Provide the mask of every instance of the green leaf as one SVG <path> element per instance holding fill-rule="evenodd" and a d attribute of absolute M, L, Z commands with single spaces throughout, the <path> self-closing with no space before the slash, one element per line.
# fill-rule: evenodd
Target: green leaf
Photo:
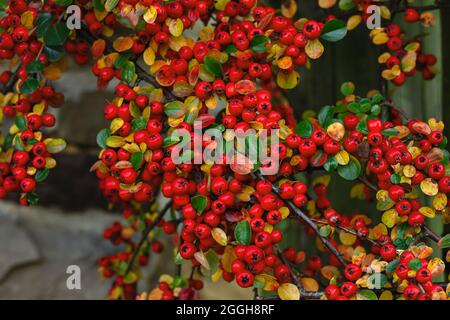
<path fill-rule="evenodd" d="M 234 53 L 238 51 L 237 47 L 235 45 L 231 44 L 232 45 L 228 45 L 225 49 L 224 51 L 229 54 L 230 54 Z"/>
<path fill-rule="evenodd" d="M 338 5 L 341 10 L 346 11 L 350 10 L 350 9 L 354 8 L 355 4 L 353 1 L 354 0 L 340 0 Z"/>
<path fill-rule="evenodd" d="M 441 238 L 441 239 L 438 244 L 439 244 L 440 249 L 441 248 L 449 248 L 450 246 L 450 234 L 448 234 Z"/>
<path fill-rule="evenodd" d="M 376 116 L 380 115 L 381 111 L 381 106 L 378 104 L 374 104 L 376 105 L 372 105 L 370 112 L 371 112 L 371 115 Z"/>
<path fill-rule="evenodd" d="M 345 96 L 349 96 L 349 95 L 353 94 L 353 93 L 355 89 L 355 85 L 351 82 L 345 82 L 341 85 L 340 89 L 341 93 Z"/>
<path fill-rule="evenodd" d="M 219 61 L 214 58 L 210 57 L 206 57 L 204 60 L 204 67 L 205 67 L 207 71 L 216 76 L 221 76 L 223 72 L 222 67 Z"/>
<path fill-rule="evenodd" d="M 64 7 L 67 7 L 73 3 L 73 0 L 56 0 L 54 1 L 56 5 Z"/>
<path fill-rule="evenodd" d="M 51 26 L 51 24 L 53 16 L 49 13 L 45 12 L 41 12 L 43 13 L 40 13 L 36 21 L 36 36 L 40 38 L 44 36 L 44 34 L 48 31 Z"/>
<path fill-rule="evenodd" d="M 211 275 L 215 273 L 218 269 L 219 263 L 219 258 L 217 254 L 214 250 L 210 249 L 205 254 L 206 260 L 207 260 L 210 267 L 209 274 Z"/>
<path fill-rule="evenodd" d="M 121 69 L 125 63 L 129 61 L 129 55 L 125 54 L 121 54 L 123 55 L 119 55 L 115 60 L 113 66 L 117 69 Z"/>
<path fill-rule="evenodd" d="M 103 12 L 105 9 L 104 5 L 102 0 L 94 0 L 92 3 L 93 7 L 97 10 L 101 12 Z"/>
<path fill-rule="evenodd" d="M 31 74 L 38 73 L 42 72 L 44 68 L 44 64 L 42 62 L 38 61 L 34 61 L 30 63 L 26 66 L 26 69 L 27 73 Z"/>
<path fill-rule="evenodd" d="M 331 172 L 337 169 L 339 165 L 335 157 L 328 157 L 327 161 L 324 165 L 324 169 L 328 172 Z"/>
<path fill-rule="evenodd" d="M 34 192 L 30 192 L 26 194 L 26 198 L 28 203 L 32 205 L 36 205 L 38 203 L 39 199 L 38 195 Z"/>
<path fill-rule="evenodd" d="M 12 143 L 15 149 L 21 151 L 25 150 L 25 148 L 22 140 L 20 136 L 20 134 L 16 134 L 13 139 Z"/>
<path fill-rule="evenodd" d="M 359 290 L 356 295 L 358 301 L 359 300 L 378 300 L 377 296 L 374 292 L 370 290 L 365 289 L 363 290 Z"/>
<path fill-rule="evenodd" d="M 26 130 L 27 129 L 26 118 L 23 116 L 16 116 L 14 120 L 15 125 L 22 131 Z"/>
<path fill-rule="evenodd" d="M 188 283 L 185 277 L 181 276 L 176 276 L 174 279 L 172 285 L 171 283 L 172 288 L 184 288 L 188 286 Z"/>
<path fill-rule="evenodd" d="M 358 114 L 356 113 L 361 113 L 362 111 L 361 112 L 361 107 L 359 103 L 357 102 L 350 102 L 347 106 L 348 110 L 353 113 Z"/>
<path fill-rule="evenodd" d="M 64 45 L 70 32 L 70 30 L 69 30 L 64 22 L 59 22 L 54 26 L 53 26 L 46 31 L 44 35 L 44 43 L 48 46 L 59 46 Z"/>
<path fill-rule="evenodd" d="M 393 128 L 389 128 L 387 129 L 386 129 L 381 132 L 383 134 L 381 135 L 388 136 L 395 136 L 399 134 L 399 131 L 397 129 Z"/>
<path fill-rule="evenodd" d="M 119 1 L 120 0 L 106 0 L 105 4 L 104 5 L 104 9 L 105 7 L 106 11 L 111 12 L 117 5 Z"/>
<path fill-rule="evenodd" d="M 368 134 L 368 128 L 366 122 L 364 120 L 360 120 L 356 127 L 356 130 L 364 134 Z"/>
<path fill-rule="evenodd" d="M 141 152 L 136 152 L 131 155 L 130 161 L 134 169 L 137 170 L 139 169 L 142 163 L 143 157 L 143 153 Z"/>
<path fill-rule="evenodd" d="M 5 10 L 7 8 L 8 4 L 6 1 L 7 0 L 0 0 L 0 10 Z"/>
<path fill-rule="evenodd" d="M 180 142 L 182 140 L 178 137 L 176 137 L 168 136 L 164 138 L 163 145 L 164 148 L 174 145 Z"/>
<path fill-rule="evenodd" d="M 361 172 L 361 165 L 357 159 L 352 156 L 351 156 L 348 164 L 344 166 L 339 166 L 337 169 L 338 174 L 343 178 L 350 181 L 355 180 L 358 178 Z"/>
<path fill-rule="evenodd" d="M 96 140 L 98 145 L 102 148 L 108 148 L 108 146 L 106 144 L 106 140 L 110 135 L 110 130 L 107 128 L 103 128 L 105 129 L 100 130 L 98 134 L 97 135 Z"/>
<path fill-rule="evenodd" d="M 37 79 L 33 78 L 27 78 L 20 86 L 20 92 L 23 94 L 27 94 L 32 93 L 36 90 L 39 85 L 39 83 Z"/>
<path fill-rule="evenodd" d="M 52 62 L 60 60 L 61 58 L 65 53 L 65 51 L 63 47 L 61 46 L 52 47 L 44 46 L 44 48 L 43 50 L 47 57 L 50 62 Z"/>
<path fill-rule="evenodd" d="M 134 63 L 130 61 L 126 61 L 122 66 L 120 69 L 121 70 L 121 74 L 122 80 L 129 84 L 132 82 L 135 76 L 135 65 Z"/>
<path fill-rule="evenodd" d="M 251 241 L 251 230 L 249 222 L 247 220 L 243 220 L 237 224 L 235 228 L 235 233 L 234 231 L 235 238 L 239 243 L 245 245 L 249 245 Z"/>
<path fill-rule="evenodd" d="M 141 130 L 146 128 L 147 122 L 143 117 L 138 117 L 140 118 L 133 119 L 131 122 L 133 132 L 134 131 L 136 131 Z"/>
<path fill-rule="evenodd" d="M 299 122 L 294 129 L 295 132 L 301 136 L 299 137 L 305 138 L 309 138 L 311 135 L 313 131 L 313 127 L 311 123 L 307 120 L 303 120 Z"/>
<path fill-rule="evenodd" d="M 191 198 L 191 204 L 192 206 L 196 211 L 198 215 L 201 215 L 206 208 L 207 204 L 207 199 L 205 196 L 201 195 L 198 195 Z"/>
<path fill-rule="evenodd" d="M 179 101 L 172 101 L 168 103 L 167 103 L 164 108 L 164 111 L 167 116 L 173 118 L 178 118 L 184 115 L 186 111 L 183 103 Z"/>
<path fill-rule="evenodd" d="M 329 225 L 325 225 L 325 226 L 320 227 L 319 232 L 320 236 L 323 237 L 328 237 L 328 236 L 331 232 L 331 227 Z"/>
<path fill-rule="evenodd" d="M 345 22 L 341 20 L 335 19 L 327 22 L 324 26 L 321 33 L 321 38 L 327 41 L 334 42 L 338 41 L 342 39 L 346 36 L 347 32 L 347 26 Z"/>
<path fill-rule="evenodd" d="M 395 173 L 396 174 L 392 174 L 390 178 L 391 183 L 395 184 L 399 184 L 401 180 L 401 176 L 399 174 Z"/>
<path fill-rule="evenodd" d="M 48 168 L 45 168 L 36 172 L 35 179 L 37 182 L 41 182 L 45 180 L 48 176 L 50 171 Z"/>
<path fill-rule="evenodd" d="M 325 106 L 321 108 L 318 115 L 318 119 L 323 128 L 327 128 L 331 122 L 333 118 L 334 113 L 333 108 L 332 106 Z"/>
<path fill-rule="evenodd" d="M 266 49 L 266 44 L 269 40 L 269 38 L 263 35 L 258 35 L 254 36 L 250 43 L 250 49 L 255 52 L 266 52 L 267 48 Z"/>
<path fill-rule="evenodd" d="M 408 264 L 409 269 L 411 269 L 415 271 L 419 270 L 422 266 L 422 262 L 417 258 L 415 258 L 411 260 Z"/>
<path fill-rule="evenodd" d="M 395 260 L 390 261 L 386 267 L 386 272 L 391 273 L 395 272 L 395 270 L 397 266 L 399 263 L 399 259 L 395 259 Z"/>

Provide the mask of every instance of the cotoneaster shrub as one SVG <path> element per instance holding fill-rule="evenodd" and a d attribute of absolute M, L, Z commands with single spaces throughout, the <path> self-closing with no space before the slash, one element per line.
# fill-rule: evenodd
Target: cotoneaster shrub
<path fill-rule="evenodd" d="M 203 279 L 234 281 L 243 288 L 254 287 L 255 298 L 308 299 L 447 299 L 450 286 L 432 280 L 444 272 L 444 261 L 434 255 L 427 241 L 436 241 L 441 248 L 450 247 L 450 235 L 441 237 L 426 226 L 427 218 L 450 222 L 450 213 L 447 195 L 450 191 L 449 157 L 443 132 L 444 124 L 437 120 L 407 119 L 386 95 L 386 85 L 363 96 L 356 96 L 352 82 L 342 84 L 343 99 L 297 121 L 283 93 L 299 85 L 302 69 L 321 56 L 328 42 L 337 42 L 356 27 L 364 28 L 374 1 L 318 1 L 318 6 L 330 13 L 319 18 L 296 18 L 296 1 L 283 1 L 279 10 L 253 0 L 183 0 L 167 1 L 145 0 L 65 0 L 47 1 L 1 0 L 0 5 L 0 58 L 8 61 L 11 69 L 0 74 L 2 116 L 15 121 L 1 142 L 0 165 L 0 197 L 17 196 L 24 206 L 38 201 L 36 187 L 56 164 L 52 154 L 62 151 L 67 144 L 61 138 L 46 138 L 42 128 L 54 126 L 55 119 L 48 107 L 63 106 L 64 96 L 51 87 L 67 66 L 67 57 L 80 65 L 89 64 L 101 90 L 115 80 L 115 98 L 104 106 L 104 116 L 111 125 L 98 133 L 97 142 L 102 149 L 92 170 L 98 176 L 100 189 L 111 204 L 123 210 L 124 223 L 117 222 L 104 231 L 104 237 L 121 248 L 116 255 L 100 258 L 100 274 L 113 280 L 108 296 L 112 299 L 194 299 L 203 285 Z M 435 55 L 424 53 L 420 39 L 408 36 L 393 20 L 396 14 L 409 23 L 433 24 L 432 7 L 417 7 L 404 1 L 388 1 L 381 6 L 382 26 L 368 32 L 374 44 L 383 49 L 378 61 L 383 67 L 381 78 L 399 87 L 418 70 L 426 81 L 435 77 Z M 216 142 L 194 131 L 194 121 L 201 124 L 201 133 L 211 128 L 219 129 L 229 141 L 226 129 L 276 132 L 279 142 L 268 145 L 267 152 L 279 158 L 279 171 L 270 175 L 260 174 L 270 163 L 243 164 L 236 160 L 224 163 L 174 163 L 171 153 L 181 141 L 174 134 L 175 129 L 183 128 L 205 148 L 219 148 Z M 191 274 L 162 275 L 158 287 L 147 293 L 139 293 L 137 285 L 142 270 L 152 254 L 162 252 L 163 244 L 158 240 L 163 232 L 173 238 L 174 264 L 191 266 Z M 372 202 L 379 214 L 374 220 L 363 213 L 337 212 L 328 197 L 330 179 L 338 177 L 354 182 L 350 197 Z M 301 231 L 316 239 L 316 254 L 312 255 L 281 245 L 288 231 L 279 225 L 301 224 Z M 65 12 L 73 3 L 81 9 L 81 29 L 69 30 L 65 21 L 73 18 Z M 182 156 L 189 161 L 197 155 L 193 148 Z M 159 196 L 170 201 L 162 209 L 156 204 Z M 315 177 L 309 185 L 304 178 L 312 173 Z"/>

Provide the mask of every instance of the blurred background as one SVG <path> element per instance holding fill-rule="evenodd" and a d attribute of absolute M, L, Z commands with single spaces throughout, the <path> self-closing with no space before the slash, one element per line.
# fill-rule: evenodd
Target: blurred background
<path fill-rule="evenodd" d="M 57 110 L 57 127 L 52 134 L 64 138 L 69 144 L 65 152 L 57 155 L 58 164 L 49 177 L 38 189 L 40 200 L 39 205 L 29 208 L 21 207 L 10 201 L 0 201 L 0 299 L 103 299 L 109 287 L 109 280 L 102 281 L 97 271 L 97 259 L 101 256 L 111 254 L 117 250 L 110 243 L 102 239 L 103 228 L 120 219 L 120 212 L 107 209 L 107 205 L 98 191 L 96 175 L 89 173 L 90 166 L 97 160 L 98 148 L 96 144 L 97 132 L 108 125 L 102 118 L 103 106 L 112 96 L 111 89 L 99 92 L 96 87 L 96 79 L 91 75 L 90 68 L 71 65 L 60 80 L 54 83 L 57 90 L 65 93 L 66 101 L 63 108 Z M 364 27 L 360 26 L 336 44 L 326 43 L 324 56 L 313 62 L 311 70 L 301 70 L 302 79 L 298 88 L 289 92 L 288 97 L 298 117 L 307 109 L 317 110 L 322 106 L 333 103 L 340 98 L 339 87 L 342 82 L 351 81 L 355 83 L 358 95 L 365 95 L 370 89 L 380 89 L 378 57 L 380 49 L 372 44 Z M 420 73 L 408 79 L 402 88 L 389 88 L 390 95 L 396 104 L 410 117 L 428 118 L 434 117 L 450 123 L 450 62 L 450 8 L 439 11 L 434 11 L 436 22 L 433 28 L 404 25 L 400 15 L 396 19 L 412 35 L 426 35 L 422 39 L 425 52 L 435 54 L 438 59 L 437 67 L 440 71 L 432 81 L 422 81 Z M 356 211 L 375 214 L 373 206 L 355 200 L 349 201 L 348 195 L 351 185 L 340 179 L 331 179 L 330 196 L 337 209 L 350 214 Z M 151 256 L 147 277 L 141 284 L 139 291 L 149 289 L 161 273 L 173 273 L 175 268 L 170 247 L 161 256 Z M 232 284 L 219 282 L 212 286 L 207 283 L 201 294 L 202 299 L 229 299 L 252 298 L 251 290 L 244 290 Z M 66 267 L 76 264 L 81 268 L 81 290 L 68 290 L 66 286 Z M 316 0 L 299 1 L 299 15 L 308 17 L 320 15 Z M 309 240 L 294 227 L 288 240 L 289 245 L 305 248 Z M 438 233 L 448 232 L 437 221 L 430 226 Z M 277 8 L 281 1 L 271 1 Z M 435 1 L 422 1 L 422 4 L 429 4 Z M 420 6 L 421 0 L 414 3 Z M 450 132 L 446 127 L 447 137 Z"/>

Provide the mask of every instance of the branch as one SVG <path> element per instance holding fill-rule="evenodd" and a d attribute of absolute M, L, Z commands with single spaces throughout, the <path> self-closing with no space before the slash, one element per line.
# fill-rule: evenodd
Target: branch
<path fill-rule="evenodd" d="M 337 225 L 331 226 L 337 229 L 353 235 L 362 240 L 370 242 L 371 244 L 376 246 L 380 246 L 380 244 L 373 240 L 366 237 L 363 237 L 355 231 L 342 226 Z M 313 221 L 319 224 L 327 225 L 331 225 L 326 221 L 319 220 L 315 219 L 310 219 Z"/>
<path fill-rule="evenodd" d="M 429 238 L 437 243 L 442 239 L 434 232 L 434 231 L 430 229 L 427 225 L 423 224 L 422 228 L 424 229 L 426 236 L 430 237 Z"/>
<path fill-rule="evenodd" d="M 164 94 L 168 101 L 179 100 L 179 98 L 174 95 L 168 88 L 160 85 L 153 76 L 149 75 L 142 67 L 135 63 L 135 71 L 139 79 L 140 79 L 152 85 L 157 88 L 163 89 Z M 115 52 L 109 40 L 102 37 L 97 37 L 93 36 L 90 32 L 84 28 L 76 31 L 80 36 L 89 43 L 92 44 L 96 40 L 101 39 L 106 42 L 106 54 Z"/>
<path fill-rule="evenodd" d="M 126 276 L 131 270 L 138 255 L 140 250 L 143 245 L 148 239 L 148 237 L 151 231 L 157 226 L 171 206 L 173 202 L 169 201 L 166 205 L 160 212 L 156 218 L 146 227 L 142 233 L 142 237 L 138 244 L 134 250 L 134 252 L 130 260 L 124 276 Z"/>
<path fill-rule="evenodd" d="M 318 292 L 307 291 L 299 281 L 297 275 L 296 275 L 291 267 L 289 262 L 287 261 L 282 253 L 278 247 L 277 252 L 277 253 L 279 257 L 282 261 L 289 269 L 291 276 L 293 279 L 294 284 L 299 288 L 300 294 L 300 298 L 305 297 L 305 298 L 314 299 L 319 299 L 325 294 L 322 292 L 316 291 Z"/>
<path fill-rule="evenodd" d="M 320 235 L 319 229 L 315 223 L 311 219 L 311 218 L 298 208 L 295 204 L 288 200 L 284 200 L 294 213 L 310 227 L 311 227 L 316 234 L 320 239 L 324 245 L 338 260 L 343 266 L 347 265 L 342 256 L 338 251 L 331 243 L 327 238 Z M 272 189 L 275 194 L 280 195 L 278 188 L 272 184 Z M 256 175 L 259 179 L 264 180 L 264 178 L 257 172 Z"/>

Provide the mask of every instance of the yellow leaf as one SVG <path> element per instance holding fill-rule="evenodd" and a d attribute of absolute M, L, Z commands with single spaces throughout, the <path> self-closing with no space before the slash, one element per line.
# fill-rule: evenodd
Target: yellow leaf
<path fill-rule="evenodd" d="M 378 57 L 378 63 L 382 64 L 386 63 L 386 62 L 391 56 L 392 55 L 388 52 L 386 52 L 382 54 Z"/>
<path fill-rule="evenodd" d="M 223 254 L 221 258 L 221 264 L 223 268 L 226 272 L 232 272 L 231 267 L 231 263 L 237 258 L 233 246 L 227 246 L 225 249 Z"/>
<path fill-rule="evenodd" d="M 379 300 L 393 300 L 393 295 L 391 291 L 386 290 L 384 291 L 383 291 L 379 298 Z"/>
<path fill-rule="evenodd" d="M 411 178 L 416 174 L 416 170 L 414 166 L 410 165 L 405 165 L 403 169 L 403 173 L 405 177 Z"/>
<path fill-rule="evenodd" d="M 373 37 L 372 42 L 376 45 L 381 45 L 387 43 L 389 39 L 389 36 L 384 32 L 380 32 Z"/>
<path fill-rule="evenodd" d="M 344 137 L 345 133 L 345 129 L 343 124 L 339 122 L 335 122 L 328 126 L 327 131 L 328 135 L 333 139 L 337 141 L 339 141 Z"/>
<path fill-rule="evenodd" d="M 391 13 L 388 7 L 384 6 L 380 6 L 381 16 L 383 19 L 390 20 L 391 18 Z"/>
<path fill-rule="evenodd" d="M 35 104 L 33 107 L 33 113 L 35 113 L 39 115 L 41 115 L 45 110 L 45 104 L 46 103 L 42 102 L 38 104 Z"/>
<path fill-rule="evenodd" d="M 149 66 L 153 65 L 155 61 L 155 54 L 154 50 L 150 47 L 149 47 L 144 51 L 143 55 L 143 59 L 145 63 Z"/>
<path fill-rule="evenodd" d="M 56 167 L 56 160 L 54 158 L 48 157 L 44 160 L 46 160 L 45 168 L 46 166 L 46 168 L 51 169 L 55 167 Z"/>
<path fill-rule="evenodd" d="M 317 39 L 313 40 L 309 40 L 305 48 L 305 52 L 309 58 L 313 59 L 317 59 L 320 58 L 324 51 L 324 48 L 321 42 Z"/>
<path fill-rule="evenodd" d="M 318 3 L 320 7 L 324 9 L 328 9 L 332 7 L 336 4 L 337 0 L 319 0 Z"/>
<path fill-rule="evenodd" d="M 391 209 L 384 212 L 381 219 L 384 224 L 389 228 L 392 228 L 398 221 L 398 214 L 396 210 L 392 209 Z"/>
<path fill-rule="evenodd" d="M 223 271 L 222 269 L 218 268 L 218 269 L 211 277 L 211 281 L 214 283 L 218 281 L 222 277 Z"/>
<path fill-rule="evenodd" d="M 299 300 L 300 298 L 300 293 L 298 287 L 291 283 L 285 283 L 281 285 L 280 285 L 277 290 L 278 294 L 282 301 L 283 300 Z"/>
<path fill-rule="evenodd" d="M 343 165 L 343 166 L 348 164 L 350 159 L 348 152 L 344 150 L 340 150 L 335 156 L 336 161 L 341 165 Z"/>
<path fill-rule="evenodd" d="M 333 278 L 339 278 L 340 274 L 340 272 L 338 268 L 334 266 L 330 265 L 328 265 L 321 268 L 321 273 L 324 278 L 328 280 L 330 280 Z"/>
<path fill-rule="evenodd" d="M 211 234 L 215 241 L 222 246 L 226 246 L 227 244 L 227 236 L 225 232 L 220 228 L 217 228 L 217 227 L 212 230 Z"/>
<path fill-rule="evenodd" d="M 352 245 L 354 244 L 357 239 L 357 238 L 355 235 L 342 231 L 340 232 L 339 233 L 339 238 L 342 244 L 351 246 Z"/>
<path fill-rule="evenodd" d="M 363 200 L 365 199 L 365 195 L 364 191 L 365 189 L 365 185 L 362 183 L 356 183 L 352 188 L 350 192 L 350 196 L 353 200 L 355 198 Z"/>
<path fill-rule="evenodd" d="M 291 89 L 295 88 L 298 84 L 300 79 L 300 76 L 297 71 L 293 71 L 287 74 L 284 72 L 279 72 L 277 76 L 277 84 L 283 89 Z"/>
<path fill-rule="evenodd" d="M 263 289 L 266 291 L 272 291 L 276 290 L 279 286 L 279 285 L 275 277 L 268 274 L 262 273 L 264 274 L 259 274 L 255 276 L 255 280 L 264 284 L 264 285 Z"/>
<path fill-rule="evenodd" d="M 215 40 L 214 39 L 214 31 L 211 26 L 207 26 L 203 28 L 202 28 L 199 33 L 199 38 L 203 41 Z"/>
<path fill-rule="evenodd" d="M 287 218 L 289 216 L 290 212 L 289 208 L 287 207 L 281 207 L 279 210 L 280 214 L 281 212 L 282 218 L 283 220 Z"/>
<path fill-rule="evenodd" d="M 360 15 L 352 15 L 347 21 L 347 28 L 349 31 L 354 29 L 361 23 L 362 19 Z"/>
<path fill-rule="evenodd" d="M 111 133 L 114 133 L 122 127 L 124 123 L 124 120 L 120 118 L 116 118 L 111 121 L 110 128 Z"/>
<path fill-rule="evenodd" d="M 24 27 L 28 29 L 32 29 L 33 28 L 33 24 L 34 18 L 33 13 L 30 11 L 25 11 L 21 16 L 21 23 Z"/>
<path fill-rule="evenodd" d="M 438 192 L 438 185 L 434 180 L 430 178 L 426 178 L 420 183 L 420 187 L 423 193 L 429 196 L 435 196 Z"/>
<path fill-rule="evenodd" d="M 434 118 L 430 118 L 428 121 L 428 124 L 432 131 L 437 130 L 442 131 L 444 128 L 444 123 L 442 121 L 438 121 Z"/>
<path fill-rule="evenodd" d="M 169 32 L 175 37 L 180 37 L 183 32 L 183 23 L 181 19 L 177 18 L 170 21 L 169 22 Z"/>
<path fill-rule="evenodd" d="M 298 9 L 297 2 L 294 0 L 290 0 L 288 1 L 284 1 L 281 6 L 281 11 L 282 15 L 288 18 L 293 18 L 295 15 Z M 335 0 L 330 0 L 333 1 L 337 1 Z"/>
<path fill-rule="evenodd" d="M 433 277 L 437 276 L 443 273 L 445 269 L 445 263 L 439 258 L 434 258 L 430 260 L 427 266 L 428 269 L 430 270 Z"/>
<path fill-rule="evenodd" d="M 315 178 L 314 179 L 312 183 L 313 187 L 314 186 L 318 184 L 323 184 L 324 186 L 328 186 L 331 180 L 331 176 L 327 174 L 328 175 L 321 175 Z"/>
<path fill-rule="evenodd" d="M 119 37 L 113 42 L 113 47 L 117 52 L 121 52 L 129 50 L 133 45 L 134 42 L 132 38 L 128 36 L 125 37 L 123 36 Z"/>
<path fill-rule="evenodd" d="M 217 107 L 218 100 L 216 95 L 213 95 L 206 99 L 205 103 L 208 109 L 213 110 Z"/>
<path fill-rule="evenodd" d="M 435 210 L 441 211 L 445 209 L 447 205 L 448 200 L 446 194 L 444 193 L 439 193 L 434 197 L 433 202 L 433 206 Z"/>
<path fill-rule="evenodd" d="M 46 144 L 47 151 L 53 154 L 56 153 L 60 152 L 64 150 L 67 144 L 64 139 L 58 138 L 49 138 L 45 140 L 44 141 L 45 146 Z"/>
<path fill-rule="evenodd" d="M 144 13 L 143 17 L 145 21 L 146 22 L 150 24 L 155 22 L 156 20 L 157 15 L 157 11 L 155 7 L 154 6 L 150 6 L 146 12 Z"/>
<path fill-rule="evenodd" d="M 106 145 L 109 147 L 113 148 L 117 148 L 123 146 L 125 143 L 125 141 L 123 137 L 117 136 L 111 136 L 106 139 Z"/>
<path fill-rule="evenodd" d="M 436 214 L 435 215 L 435 210 L 429 207 L 424 206 L 419 209 L 419 212 L 426 217 L 430 218 L 434 218 Z"/>
<path fill-rule="evenodd" d="M 283 57 L 277 61 L 277 64 L 279 68 L 285 70 L 291 68 L 293 64 L 292 58 L 289 56 L 285 56 Z"/>
<path fill-rule="evenodd" d="M 313 292 L 317 292 L 319 289 L 319 285 L 315 279 L 313 278 L 305 277 L 307 278 L 301 278 L 301 282 L 305 290 Z"/>

